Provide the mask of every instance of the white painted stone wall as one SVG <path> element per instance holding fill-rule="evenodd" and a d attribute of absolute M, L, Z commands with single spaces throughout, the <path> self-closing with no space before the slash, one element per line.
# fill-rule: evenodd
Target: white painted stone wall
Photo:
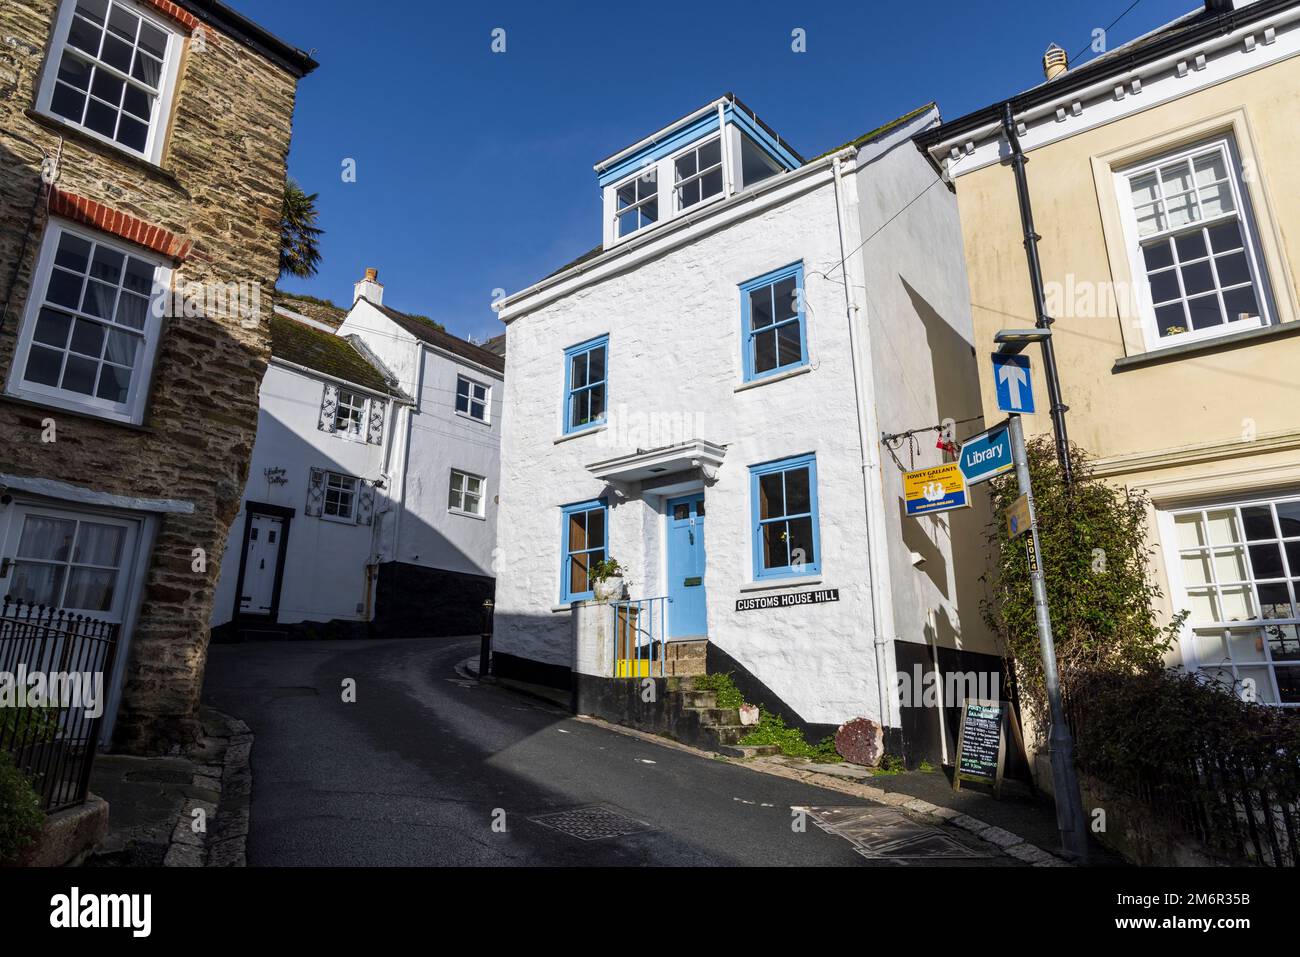
<path fill-rule="evenodd" d="M 279 623 L 367 619 L 365 564 L 395 560 L 468 574 L 491 576 L 496 532 L 503 389 L 501 375 L 423 344 L 362 299 L 337 331 L 341 335 L 356 334 L 416 401 L 415 408 L 397 403 L 386 419 L 385 443 L 393 443 L 385 464 L 383 446 L 342 437 L 317 428 L 325 379 L 272 364 L 263 380 L 258 432 L 243 500 L 294 507 L 278 617 Z M 375 491 L 374 526 L 352 526 L 303 515 L 311 467 L 319 467 L 373 479 L 386 475 L 386 489 Z M 243 543 L 244 509 L 240 509 L 224 554 L 212 626 L 229 622 L 235 613 L 235 592 Z M 452 467 L 485 478 L 483 518 L 449 512 L 448 492 Z M 455 392 L 458 372 L 491 387 L 489 420 L 485 424 L 455 412 Z M 285 468 L 288 485 L 269 485 L 264 468 Z"/>
<path fill-rule="evenodd" d="M 372 549 L 372 525 L 347 524 L 304 515 L 311 468 L 318 467 L 369 479 L 381 477 L 383 447 L 318 429 L 325 380 L 272 363 L 267 369 L 261 388 L 258 430 L 245 491 L 241 500 L 292 508 L 278 618 L 281 623 L 365 619 L 366 584 L 365 565 Z M 243 543 L 246 509 L 242 507 L 231 528 L 231 537 L 224 554 L 212 621 L 214 626 L 230 621 L 236 609 L 236 588 Z M 272 484 L 264 473 L 267 468 L 284 469 L 285 484 Z M 383 507 L 383 493 L 376 491 L 376 512 Z"/>
<path fill-rule="evenodd" d="M 507 557 L 498 574 L 495 650 L 561 666 L 571 666 L 571 611 L 560 606 L 561 506 L 609 494 L 585 466 L 639 449 L 699 438 L 728 446 L 716 483 L 705 490 L 709 639 L 742 664 L 810 722 L 835 723 L 860 715 L 879 719 L 863 484 L 833 185 L 829 170 L 793 179 L 806 187 L 775 208 L 751 214 L 711 233 L 702 223 L 686 245 L 665 241 L 663 254 L 531 308 L 526 300 L 508 324 L 509 375 L 503 443 L 499 549 Z M 935 377 L 917 304 L 901 283 L 906 280 L 940 315 L 935 334 L 945 341 L 970 335 L 966 285 L 954 201 L 942 183 L 900 217 L 902 232 L 859 252 L 870 285 L 863 314 L 888 317 L 878 334 L 871 326 L 881 429 L 892 431 L 936 422 Z M 780 587 L 753 588 L 749 465 L 810 452 L 817 454 L 822 573 L 801 588 L 839 588 L 841 601 L 779 610 L 735 612 L 736 599 L 780 593 Z M 807 373 L 742 390 L 740 283 L 798 260 L 804 262 L 809 366 Z M 653 494 L 621 500 L 610 493 L 609 553 L 626 565 L 633 598 L 665 595 L 662 500 Z M 561 440 L 565 347 L 608 333 L 610 422 L 604 429 Z M 950 609 L 955 596 L 949 568 L 938 585 L 913 568 L 900 529 L 897 470 L 887 458 L 889 565 L 894 577 L 908 580 L 887 636 L 922 641 L 931 604 Z M 863 168 L 856 191 L 872 196 L 872 208 L 850 215 L 851 248 L 916 195 L 916 181 L 936 174 L 910 143 L 900 142 L 892 154 Z M 948 543 L 934 530 L 935 565 L 947 565 Z M 679 427 L 651 434 L 655 424 L 666 421 Z"/>

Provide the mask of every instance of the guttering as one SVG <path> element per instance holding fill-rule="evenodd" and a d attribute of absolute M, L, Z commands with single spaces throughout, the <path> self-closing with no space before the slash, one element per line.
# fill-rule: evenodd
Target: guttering
<path fill-rule="evenodd" d="M 655 145 L 666 136 L 674 132 L 683 126 L 702 118 L 715 110 L 724 108 L 726 103 L 732 101 L 732 96 L 728 93 L 716 99 L 623 149 L 593 165 L 593 170 L 599 173 L 629 156 L 649 146 Z"/>
<path fill-rule="evenodd" d="M 1207 51 L 1216 50 L 1239 41 L 1250 26 L 1290 10 L 1292 15 L 1280 18 L 1281 23 L 1300 17 L 1300 9 L 1293 0 L 1257 0 L 1250 6 L 1208 18 L 1196 26 L 1147 43 L 1140 51 L 1104 57 L 1069 71 L 1054 80 L 950 121 L 915 138 L 919 147 L 939 157 L 952 147 L 966 141 L 979 141 L 1000 130 L 1003 102 L 1010 102 L 1017 117 L 1026 123 L 1051 114 L 1057 107 L 1075 100 L 1108 92 L 1120 75 L 1130 78 L 1139 72 L 1148 74 L 1172 66 L 1185 57 L 1189 47 L 1204 45 Z"/>
<path fill-rule="evenodd" d="M 884 516 L 883 486 L 880 479 L 879 451 L 874 438 L 879 432 L 874 399 L 874 378 L 871 372 L 870 344 L 858 335 L 859 307 L 853 298 L 845 230 L 842 189 L 842 156 L 838 153 L 831 158 L 839 245 L 844 282 L 844 293 L 860 454 L 864 518 L 866 524 L 873 646 L 877 680 L 878 714 L 882 728 L 896 726 L 888 688 L 892 673 L 887 654 L 889 640 L 884 631 L 893 620 L 892 600 L 887 568 L 882 567 Z"/>
<path fill-rule="evenodd" d="M 706 220 L 717 220 L 708 224 L 709 231 L 727 225 L 735 219 L 761 212 L 788 199 L 782 194 L 787 190 L 796 194 L 817 187 L 821 183 L 803 181 L 820 175 L 828 179 L 833 171 L 833 161 L 838 158 L 852 158 L 856 151 L 850 146 L 807 165 L 775 176 L 719 202 L 713 202 L 696 212 L 675 218 L 649 230 L 645 236 L 627 240 L 568 270 L 546 278 L 498 302 L 495 307 L 501 320 L 506 324 L 572 290 L 555 289 L 640 252 L 658 255 L 699 238 L 700 232 L 690 228 Z M 623 268 L 624 264 L 618 263 L 615 268 Z"/>

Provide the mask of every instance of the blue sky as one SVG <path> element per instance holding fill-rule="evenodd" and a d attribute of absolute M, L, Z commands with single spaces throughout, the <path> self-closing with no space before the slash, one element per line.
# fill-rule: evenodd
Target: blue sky
<path fill-rule="evenodd" d="M 1132 1 L 1044 2 L 985 0 L 808 5 L 729 0 L 673 6 L 554 3 L 447 3 L 424 0 L 228 0 L 233 6 L 297 47 L 313 50 L 322 67 L 300 83 L 289 171 L 309 192 L 320 192 L 323 262 L 317 278 L 283 281 L 284 288 L 346 303 L 365 266 L 379 267 L 387 305 L 432 316 L 457 335 L 493 336 L 504 328 L 489 308 L 494 288 L 515 292 L 598 243 L 601 223 L 593 163 L 727 91 L 732 91 L 805 156 L 815 155 L 933 99 L 950 119 L 1040 82 L 1040 57 L 1050 41 L 1076 55 Z M 1112 47 L 1197 7 L 1195 0 L 1141 0 L 1106 37 Z M 506 52 L 491 52 L 492 30 L 505 29 Z M 807 52 L 791 52 L 794 29 L 805 30 Z M 357 182 L 343 182 L 343 160 L 356 160 Z"/>

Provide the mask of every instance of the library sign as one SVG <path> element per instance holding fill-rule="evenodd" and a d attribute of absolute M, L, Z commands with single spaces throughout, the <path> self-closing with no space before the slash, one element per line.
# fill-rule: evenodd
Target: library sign
<path fill-rule="evenodd" d="M 826 589 L 820 590 L 738 599 L 736 603 L 736 611 L 768 610 L 829 602 L 839 602 L 839 589 Z"/>

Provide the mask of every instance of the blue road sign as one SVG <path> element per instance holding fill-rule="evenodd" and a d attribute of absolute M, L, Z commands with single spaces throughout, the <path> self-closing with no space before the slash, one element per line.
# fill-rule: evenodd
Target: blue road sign
<path fill-rule="evenodd" d="M 1008 423 L 1004 422 L 966 440 L 961 447 L 958 461 L 961 473 L 970 487 L 1015 469 Z"/>
<path fill-rule="evenodd" d="M 1001 411 L 1020 414 L 1033 414 L 1036 410 L 1032 385 L 1029 356 L 1022 354 L 1008 354 L 994 353 L 992 357 L 998 407 Z"/>

